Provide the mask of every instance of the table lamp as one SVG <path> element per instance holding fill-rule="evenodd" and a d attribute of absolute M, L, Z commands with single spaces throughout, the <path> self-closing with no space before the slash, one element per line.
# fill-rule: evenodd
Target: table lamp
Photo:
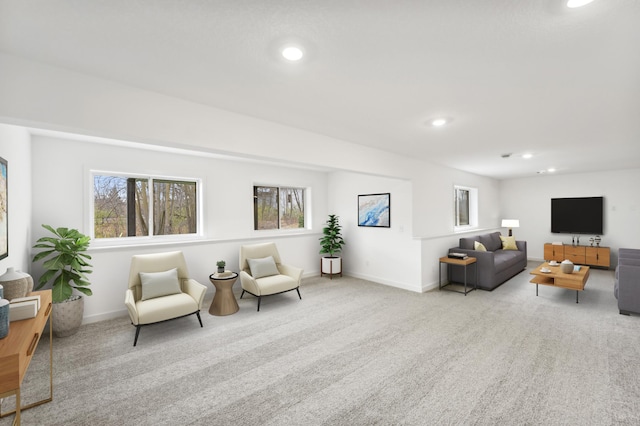
<path fill-rule="evenodd" d="M 509 228 L 508 235 L 508 236 L 512 236 L 512 228 L 520 227 L 519 226 L 519 220 L 515 219 L 502 219 L 502 223 L 501 226 L 505 228 Z"/>

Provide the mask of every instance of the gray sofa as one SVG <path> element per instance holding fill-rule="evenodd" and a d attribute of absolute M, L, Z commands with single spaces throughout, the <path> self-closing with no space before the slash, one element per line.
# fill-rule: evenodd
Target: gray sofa
<path fill-rule="evenodd" d="M 486 290 L 492 290 L 525 269 L 527 265 L 527 248 L 526 241 L 516 241 L 518 250 L 503 250 L 499 232 L 470 237 L 460 238 L 458 247 L 448 249 L 450 253 L 464 253 L 477 259 L 478 277 L 477 287 Z M 449 267 L 449 280 L 458 283 L 464 282 L 464 271 L 462 267 Z M 469 267 L 468 283 L 472 285 L 476 282 L 473 267 Z M 474 250 L 474 241 L 482 243 L 488 251 L 480 251 Z"/>
<path fill-rule="evenodd" d="M 615 279 L 614 294 L 618 301 L 618 306 L 620 314 L 628 315 L 631 314 L 640 314 L 640 249 L 632 249 L 620 248 L 618 255 L 618 264 L 615 271 Z"/>

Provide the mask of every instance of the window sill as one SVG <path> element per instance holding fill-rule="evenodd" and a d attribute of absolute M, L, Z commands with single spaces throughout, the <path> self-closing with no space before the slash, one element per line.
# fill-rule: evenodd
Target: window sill
<path fill-rule="evenodd" d="M 111 251 L 115 250 L 128 249 L 156 247 L 173 247 L 215 244 L 229 242 L 236 242 L 253 241 L 265 239 L 272 240 L 282 238 L 287 238 L 304 237 L 314 235 L 320 235 L 319 232 L 308 230 L 299 230 L 287 232 L 266 230 L 264 231 L 253 231 L 253 235 L 241 237 L 225 238 L 209 238 L 201 236 L 192 236 L 189 238 L 182 238 L 176 239 L 170 238 L 164 239 L 150 238 L 122 241 L 113 240 L 105 241 L 92 240 L 89 250 L 90 252 Z"/>

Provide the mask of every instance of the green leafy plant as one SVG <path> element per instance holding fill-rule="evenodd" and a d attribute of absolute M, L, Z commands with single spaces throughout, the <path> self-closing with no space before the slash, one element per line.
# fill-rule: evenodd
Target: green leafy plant
<path fill-rule="evenodd" d="M 323 229 L 323 237 L 320 238 L 321 247 L 320 254 L 329 254 L 329 257 L 334 257 L 335 255 L 340 253 L 345 242 L 341 234 L 341 227 L 339 223 L 339 216 L 330 213 L 326 222 L 326 225 Z"/>
<path fill-rule="evenodd" d="M 43 249 L 33 257 L 33 263 L 43 259 L 43 265 L 46 271 L 39 279 L 37 289 L 41 288 L 52 280 L 52 300 L 56 303 L 62 302 L 72 297 L 74 289 L 90 297 L 93 293 L 88 287 L 90 283 L 85 276 L 93 271 L 87 268 L 92 267 L 87 261 L 92 257 L 85 253 L 89 245 L 90 237 L 84 235 L 77 230 L 60 227 L 55 229 L 48 225 L 42 224 L 44 228 L 51 232 L 55 236 L 46 236 L 37 240 L 34 249 Z"/>
<path fill-rule="evenodd" d="M 226 266 L 226 262 L 223 260 L 219 260 L 221 261 L 217 261 L 216 264 L 218 268 L 224 268 Z"/>

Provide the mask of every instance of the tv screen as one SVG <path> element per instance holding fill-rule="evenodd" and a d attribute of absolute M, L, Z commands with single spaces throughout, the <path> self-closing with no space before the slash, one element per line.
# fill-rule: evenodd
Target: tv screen
<path fill-rule="evenodd" d="M 586 234 L 603 235 L 603 197 L 584 197 L 582 198 L 556 198 L 551 200 L 551 233 L 557 233 L 580 234 Z"/>

